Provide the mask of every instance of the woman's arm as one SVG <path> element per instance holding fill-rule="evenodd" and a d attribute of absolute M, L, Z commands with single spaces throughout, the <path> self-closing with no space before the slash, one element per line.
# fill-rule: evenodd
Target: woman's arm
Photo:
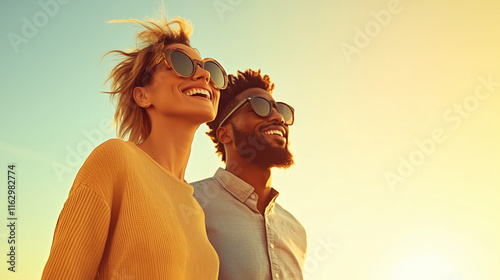
<path fill-rule="evenodd" d="M 110 209 L 107 203 L 91 189 L 84 185 L 80 185 L 71 192 L 69 197 L 65 203 L 58 220 L 49 257 L 42 275 L 42 279 L 95 279 L 105 246 L 107 238 L 110 219 Z"/>

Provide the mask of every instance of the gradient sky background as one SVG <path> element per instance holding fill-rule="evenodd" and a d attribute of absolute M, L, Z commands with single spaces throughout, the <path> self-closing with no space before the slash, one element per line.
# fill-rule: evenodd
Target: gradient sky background
<path fill-rule="evenodd" d="M 363 0 L 347 1 L 165 0 L 169 18 L 180 16 L 190 20 L 195 28 L 191 43 L 205 56 L 217 59 L 232 74 L 238 69 L 261 68 L 276 84 L 275 99 L 284 101 L 296 107 L 296 122 L 291 128 L 291 148 L 297 164 L 288 170 L 275 170 L 272 185 L 281 192 L 279 202 L 302 222 L 308 233 L 308 256 L 305 269 L 306 279 L 381 280 L 500 280 L 500 66 L 500 1 Z M 54 0 L 28 1 L 3 0 L 0 4 L 0 82 L 1 86 L 0 167 L 5 175 L 0 190 L 0 279 L 39 279 L 49 252 L 56 221 L 78 169 L 94 147 L 115 135 L 110 125 L 114 110 L 107 95 L 99 93 L 109 88 L 103 83 L 115 62 L 111 56 L 99 61 L 107 50 L 134 48 L 133 36 L 138 29 L 130 24 L 106 22 L 115 19 L 144 19 L 155 14 L 161 4 L 158 0 L 135 1 L 89 1 Z M 195 138 L 186 177 L 186 181 L 195 181 L 212 175 L 221 164 L 203 125 Z M 7 272 L 7 166 L 15 162 L 17 173 L 17 273 Z M 52 3 L 47 13 L 42 3 Z"/>

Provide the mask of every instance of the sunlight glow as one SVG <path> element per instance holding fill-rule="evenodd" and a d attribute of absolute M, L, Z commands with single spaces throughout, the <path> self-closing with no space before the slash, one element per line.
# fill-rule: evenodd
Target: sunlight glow
<path fill-rule="evenodd" d="M 454 265 L 446 256 L 438 255 L 433 252 L 427 252 L 425 253 L 416 254 L 407 258 L 403 259 L 398 263 L 394 265 L 394 269 L 391 274 L 390 280 L 454 280 Z"/>

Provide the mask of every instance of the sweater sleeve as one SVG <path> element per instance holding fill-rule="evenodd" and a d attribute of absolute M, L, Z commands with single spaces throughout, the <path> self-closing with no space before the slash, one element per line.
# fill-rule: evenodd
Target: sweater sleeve
<path fill-rule="evenodd" d="M 102 255 L 105 247 L 110 220 L 110 209 L 107 203 L 91 189 L 84 185 L 80 185 L 71 193 L 64 205 L 57 222 L 52 245 L 49 257 L 43 272 L 42 279 L 95 279 Z"/>

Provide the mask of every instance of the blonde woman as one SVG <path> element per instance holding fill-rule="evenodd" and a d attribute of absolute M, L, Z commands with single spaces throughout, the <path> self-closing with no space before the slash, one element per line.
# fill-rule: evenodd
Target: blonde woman
<path fill-rule="evenodd" d="M 110 74 L 112 96 L 118 101 L 115 116 L 120 138 L 129 140 L 112 139 L 102 144 L 91 153 L 78 173 L 58 220 L 49 257 L 41 279 L 216 279 L 218 274 L 218 258 L 206 235 L 203 211 L 193 197 L 193 188 L 183 180 L 194 134 L 199 125 L 215 119 L 220 91 L 227 86 L 227 77 L 223 68 L 213 59 L 202 59 L 197 50 L 191 48 L 189 40 L 192 27 L 181 18 L 171 21 L 127 21 L 140 24 L 145 29 L 136 36 L 140 43 L 139 49 L 128 52 L 112 51 L 123 58 Z"/>

